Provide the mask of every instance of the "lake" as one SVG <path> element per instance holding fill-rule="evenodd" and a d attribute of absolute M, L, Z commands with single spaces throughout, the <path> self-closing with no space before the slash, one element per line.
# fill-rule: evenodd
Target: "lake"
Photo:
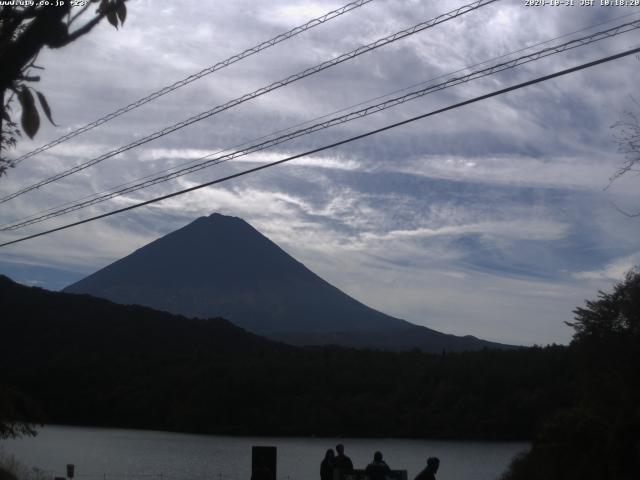
<path fill-rule="evenodd" d="M 1 441 L 0 448 L 5 454 L 12 455 L 29 467 L 37 467 L 55 476 L 64 476 L 66 463 L 76 464 L 76 479 L 81 480 L 186 480 L 250 480 L 251 445 L 272 445 L 278 448 L 278 480 L 319 479 L 319 465 L 327 449 L 343 443 L 356 468 L 364 468 L 372 459 L 374 451 L 380 450 L 391 469 L 406 469 L 410 480 L 425 466 L 427 456 L 437 456 L 442 460 L 437 480 L 493 480 L 500 476 L 514 456 L 528 447 L 526 442 L 482 442 L 388 439 L 368 439 L 233 437 L 117 429 L 47 426 L 41 429 L 37 437 Z"/>

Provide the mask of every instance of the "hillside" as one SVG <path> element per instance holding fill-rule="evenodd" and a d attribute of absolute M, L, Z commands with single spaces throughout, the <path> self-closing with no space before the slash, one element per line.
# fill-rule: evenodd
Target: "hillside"
<path fill-rule="evenodd" d="M 68 293 L 85 293 L 123 304 L 137 304 L 190 317 L 225 317 L 238 326 L 273 339 L 300 345 L 332 344 L 345 346 L 405 350 L 417 347 L 428 352 L 474 350 L 489 347 L 502 348 L 506 346 L 480 340 L 471 336 L 460 337 L 446 334 L 391 317 L 364 305 L 325 281 L 293 258 L 247 223 L 239 218 L 215 214 L 204 217 L 147 245 L 65 289 Z"/>
<path fill-rule="evenodd" d="M 141 307 L 121 306 L 105 300 L 26 287 L 0 276 L 0 332 L 0 392 L 5 385 L 24 393 L 42 411 L 39 418 L 46 423 L 75 424 L 226 434 L 473 438 L 529 438 L 541 417 L 572 402 L 574 376 L 567 347 L 500 350 L 430 355 L 413 351 L 400 353 L 321 347 L 298 348 L 275 343 L 246 332 L 221 319 L 194 320 Z"/>
<path fill-rule="evenodd" d="M 221 318 L 207 319 L 192 319 L 135 305 L 125 306 L 87 295 L 75 295 L 49 291 L 35 287 L 27 287 L 16 283 L 4 275 L 0 275 L 0 303 L 3 312 L 2 329 L 5 334 L 31 340 L 17 345 L 4 345 L 5 349 L 19 348 L 20 355 L 26 357 L 47 355 L 62 349 L 67 352 L 84 351 L 89 344 L 92 354 L 110 356 L 136 347 L 143 354 L 168 356 L 197 352 L 237 353 L 259 351 L 268 348 L 284 348 L 284 346 L 246 331 Z"/>

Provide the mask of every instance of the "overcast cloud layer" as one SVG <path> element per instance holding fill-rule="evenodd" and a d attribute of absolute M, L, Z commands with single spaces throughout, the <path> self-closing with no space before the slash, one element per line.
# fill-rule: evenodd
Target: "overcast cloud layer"
<path fill-rule="evenodd" d="M 623 160 L 610 128 L 633 103 L 630 96 L 637 90 L 640 61 L 632 56 L 421 121 L 262 172 L 101 221 L 0 249 L 0 271 L 21 282 L 57 290 L 192 220 L 214 212 L 242 217 L 318 274 L 361 301 L 388 314 L 449 333 L 474 335 L 491 340 L 522 344 L 568 343 L 573 309 L 622 278 L 627 270 L 640 263 L 640 219 L 624 216 L 616 209 L 639 210 L 638 178 L 624 178 L 609 186 L 609 180 Z M 526 7 L 524 0 L 505 0 L 377 50 L 249 102 L 0 206 L 0 223 L 5 224 L 40 211 L 280 130 L 382 95 L 603 22 L 611 22 L 565 37 L 563 41 L 640 18 L 639 7 Z M 241 0 L 230 2 L 130 0 L 126 25 L 117 32 L 107 24 L 63 50 L 42 52 L 38 62 L 45 67 L 39 89 L 46 93 L 58 127 L 44 125 L 34 141 L 20 140 L 16 157 L 134 100 L 341 5 L 333 1 Z M 0 194 L 7 194 L 142 136 L 401 29 L 460 6 L 464 1 L 377 0 L 366 6 L 196 82 L 82 136 L 23 162 L 0 181 Z M 0 236 L 2 241 L 73 221 L 300 152 L 526 80 L 640 45 L 640 34 L 636 31 L 434 94 L 362 120 L 331 129 L 55 220 Z"/>

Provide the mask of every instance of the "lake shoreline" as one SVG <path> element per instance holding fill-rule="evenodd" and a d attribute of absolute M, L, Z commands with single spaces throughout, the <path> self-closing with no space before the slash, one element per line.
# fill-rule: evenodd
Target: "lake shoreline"
<path fill-rule="evenodd" d="M 47 423 L 43 424 L 36 424 L 36 430 L 42 427 L 60 427 L 115 430 L 131 430 L 149 432 L 178 434 L 204 436 L 213 436 L 235 438 L 251 437 L 262 438 L 287 438 L 310 439 L 337 438 L 374 439 L 418 440 L 425 441 L 475 442 L 490 443 L 508 443 L 512 442 L 523 443 L 530 443 L 532 438 L 506 437 L 501 438 L 480 436 L 432 436 L 426 437 L 416 436 L 412 437 L 402 436 L 380 435 L 372 435 L 360 436 L 352 434 L 346 435 L 304 435 L 288 434 L 284 435 L 267 433 L 247 432 L 238 433 L 193 431 L 158 429 L 140 427 L 138 426 L 121 426 L 93 424 L 55 423 Z"/>
<path fill-rule="evenodd" d="M 391 468 L 408 470 L 409 478 L 413 478 L 425 465 L 427 456 L 438 456 L 443 463 L 437 480 L 455 480 L 469 478 L 476 480 L 495 480 L 504 471 L 514 456 L 528 449 L 531 444 L 522 442 L 493 442 L 401 439 L 391 438 L 227 436 L 106 428 L 45 425 L 36 437 L 5 441 L 0 444 L 4 453 L 13 455 L 26 465 L 39 468 L 56 476 L 63 475 L 66 463 L 75 463 L 78 479 L 93 475 L 106 475 L 107 479 L 125 476 L 132 479 L 149 474 L 162 475 L 163 480 L 206 480 L 216 476 L 227 477 L 232 480 L 250 479 L 251 446 L 276 446 L 278 454 L 278 477 L 292 480 L 316 478 L 325 452 L 339 443 L 345 444 L 345 453 L 351 457 L 356 468 L 363 468 L 370 462 L 375 451 L 380 449 Z"/>

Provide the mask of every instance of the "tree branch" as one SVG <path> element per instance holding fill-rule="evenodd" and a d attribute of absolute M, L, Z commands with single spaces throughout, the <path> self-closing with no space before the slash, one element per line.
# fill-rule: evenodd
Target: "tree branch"
<path fill-rule="evenodd" d="M 610 202 L 613 207 L 620 213 L 626 216 L 631 218 L 635 218 L 640 217 L 640 211 L 635 213 L 631 213 L 627 211 L 624 210 L 620 207 L 614 202 Z"/>
<path fill-rule="evenodd" d="M 62 20 L 71 6 L 66 5 L 43 7 L 38 16 L 30 22 L 11 45 L 11 48 L 5 49 L 0 57 L 0 63 L 3 67 L 0 71 L 0 90 L 4 90 L 18 77 L 24 66 L 28 64 L 45 45 L 51 45 L 57 43 L 66 36 L 67 30 Z"/>
<path fill-rule="evenodd" d="M 72 23 L 85 12 L 90 8 L 92 4 L 89 2 L 83 7 L 74 15 L 73 15 L 69 21 L 68 20 L 67 26 L 71 26 Z"/>
<path fill-rule="evenodd" d="M 106 12 L 103 12 L 88 22 L 82 27 L 68 35 L 64 43 L 56 47 L 56 48 L 67 45 L 67 44 L 88 33 L 106 16 Z"/>

